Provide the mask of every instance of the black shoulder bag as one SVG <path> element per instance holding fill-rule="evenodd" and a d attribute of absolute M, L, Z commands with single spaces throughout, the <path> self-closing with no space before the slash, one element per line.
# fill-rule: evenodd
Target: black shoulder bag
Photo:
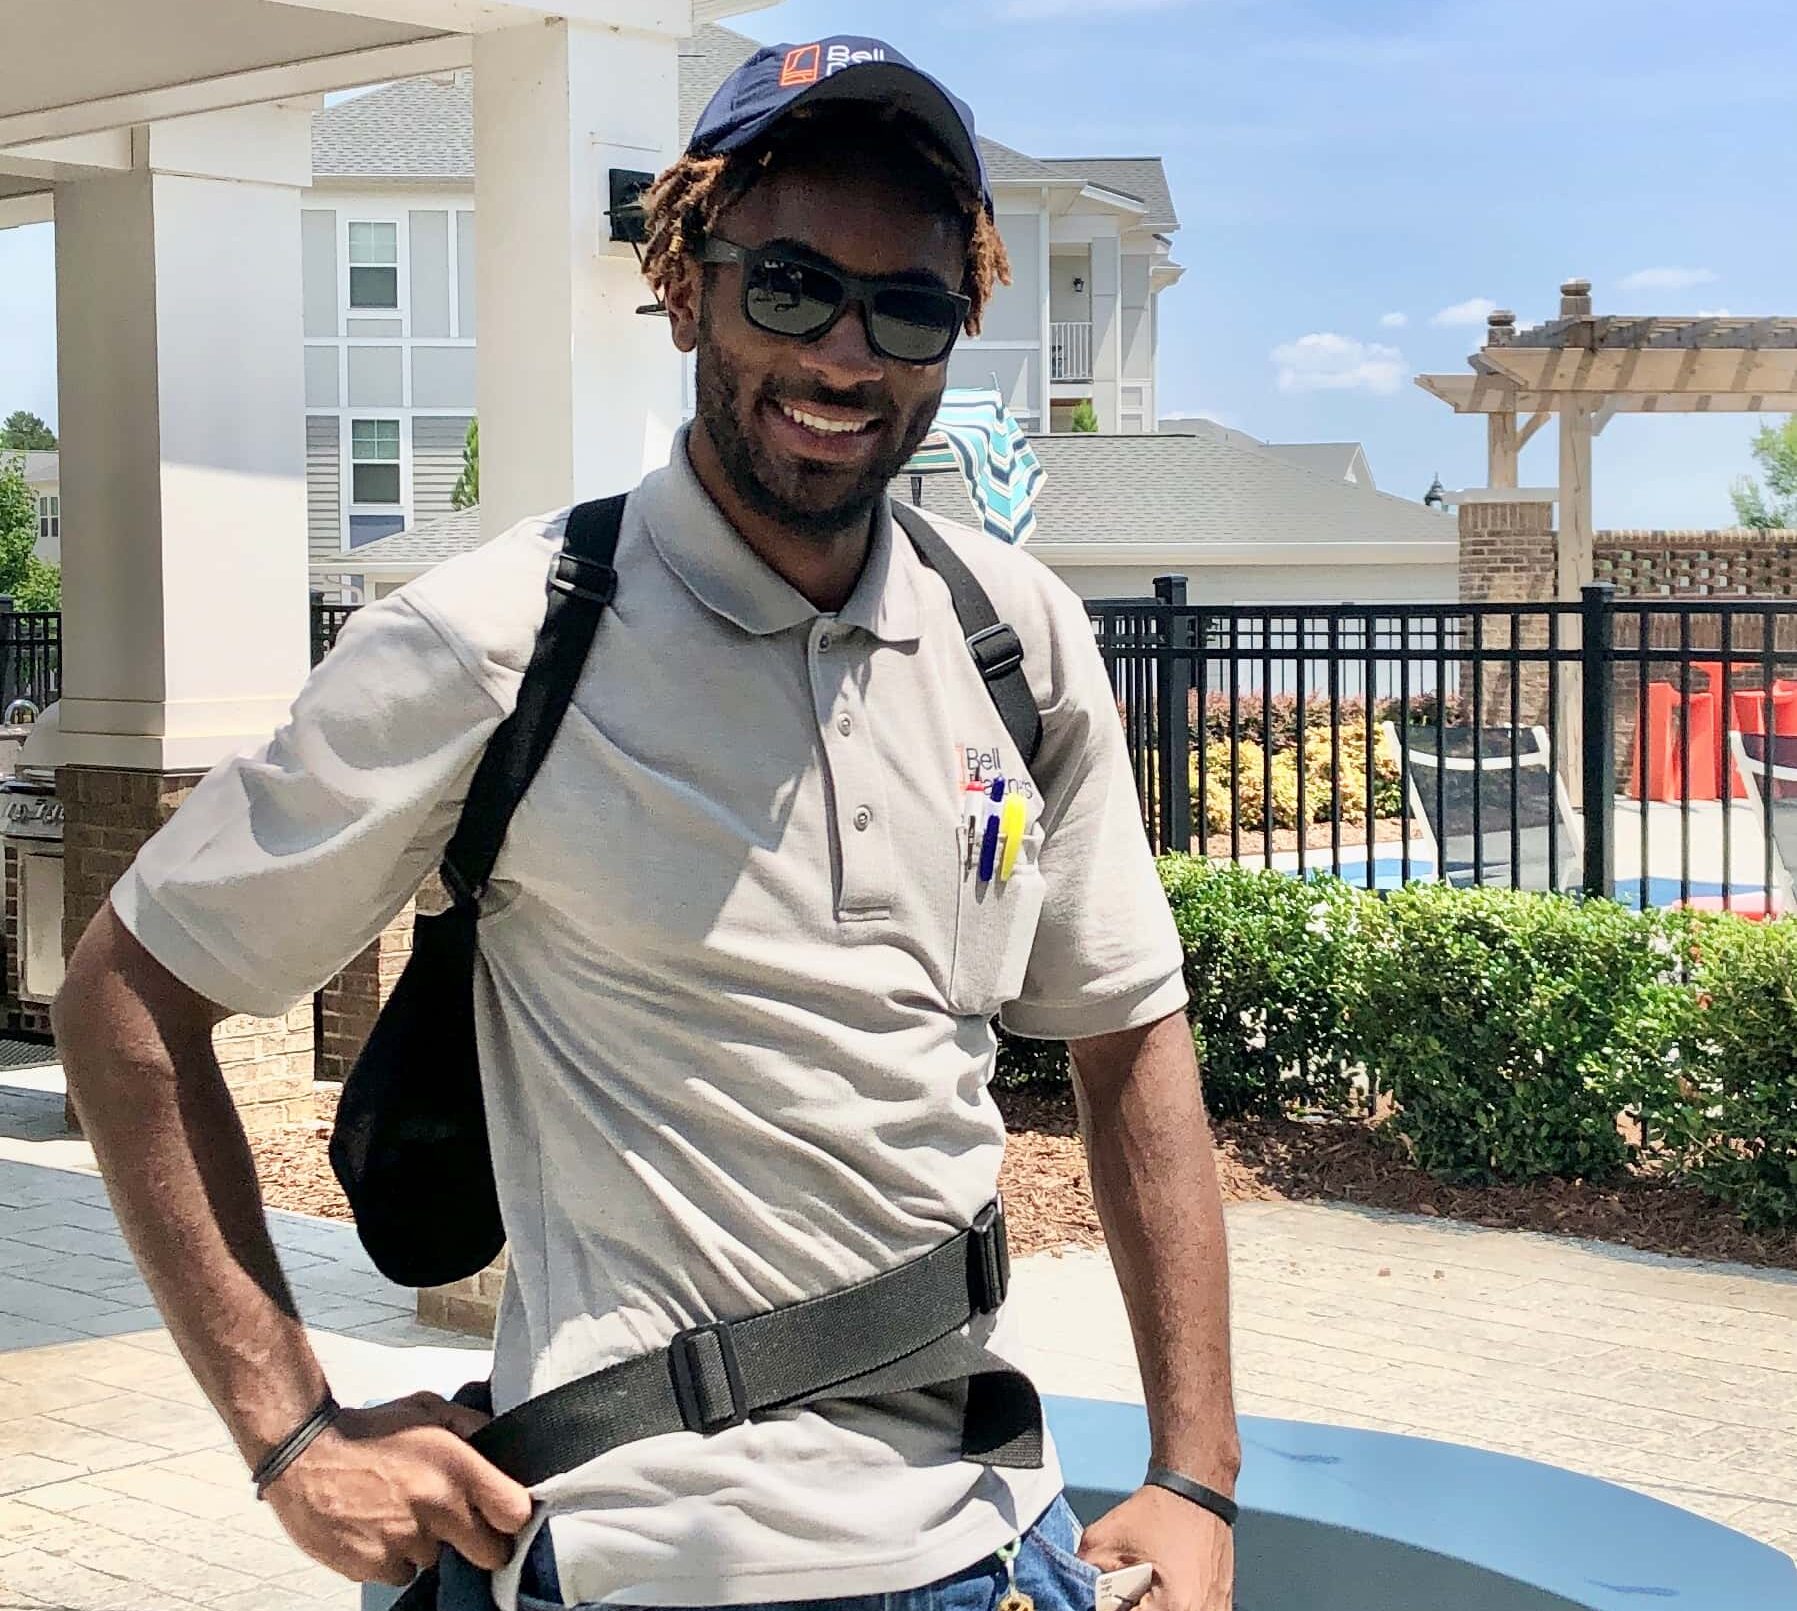
<path fill-rule="evenodd" d="M 552 576 L 545 617 L 512 714 L 498 726 L 483 755 L 440 870 L 454 903 L 447 912 L 415 918 L 413 954 L 344 1085 L 330 1146 L 331 1165 L 347 1196 L 361 1241 L 378 1269 L 399 1286 L 434 1287 L 468 1277 L 491 1263 L 505 1244 L 480 1086 L 473 997 L 479 906 L 511 821 L 557 734 L 604 610 L 616 593 L 615 555 L 626 499 L 618 497 L 574 507 Z M 1002 719 L 1027 764 L 1036 760 L 1042 723 L 1023 674 L 1021 642 L 951 546 L 916 511 L 894 502 L 892 516 L 948 590 L 968 647 Z"/>
<path fill-rule="evenodd" d="M 616 593 L 614 561 L 626 498 L 620 497 L 575 506 L 568 518 L 564 546 L 551 575 L 546 613 L 513 712 L 498 726 L 483 755 L 440 869 L 454 904 L 441 914 L 415 918 L 412 955 L 344 1085 L 330 1146 L 331 1165 L 349 1200 L 361 1240 L 379 1271 L 399 1285 L 429 1288 L 474 1274 L 497 1257 L 504 1241 L 481 1093 L 473 998 L 479 905 L 510 823 L 559 730 L 605 607 Z"/>

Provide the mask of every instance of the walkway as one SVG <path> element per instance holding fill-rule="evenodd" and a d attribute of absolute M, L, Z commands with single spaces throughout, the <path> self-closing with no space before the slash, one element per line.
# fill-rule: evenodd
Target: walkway
<path fill-rule="evenodd" d="M 1544 1458 L 1628 1484 L 1725 1521 L 1789 1550 L 1797 1536 L 1797 1279 L 1341 1208 L 1268 1204 L 1230 1210 L 1240 1406 L 1245 1411 L 1412 1431 Z M 0 1072 L 0 1607 L 76 1611 L 348 1611 L 356 1591 L 300 1557 L 250 1495 L 239 1461 L 187 1377 L 137 1280 L 84 1146 L 61 1135 L 59 1076 L 52 1070 Z M 481 1349 L 413 1321 L 408 1298 L 369 1269 L 348 1226 L 278 1214 L 275 1235 L 340 1397 L 352 1402 L 426 1385 L 446 1389 L 484 1369 Z M 1102 1253 L 1019 1260 L 1014 1295 L 1036 1344 L 1030 1364 L 1045 1391 L 1137 1399 L 1140 1395 L 1120 1300 Z"/>

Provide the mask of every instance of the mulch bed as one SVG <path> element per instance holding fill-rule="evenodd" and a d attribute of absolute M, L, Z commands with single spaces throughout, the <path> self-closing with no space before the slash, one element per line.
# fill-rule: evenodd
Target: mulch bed
<path fill-rule="evenodd" d="M 1524 1230 L 1611 1242 L 1655 1253 L 1797 1270 L 1797 1237 L 1756 1236 L 1692 1187 L 1640 1176 L 1601 1187 L 1581 1182 L 1549 1182 L 1528 1186 L 1455 1187 L 1435 1180 L 1409 1162 L 1398 1145 L 1364 1122 L 1233 1121 L 1216 1126 L 1219 1177 L 1225 1201 L 1336 1201 L 1501 1229 Z M 998 1092 L 1010 1136 L 1001 1176 L 1013 1254 L 1104 1245 L 1091 1193 L 1071 1093 Z M 336 1219 L 349 1219 L 347 1205 L 330 1170 L 325 1150 L 336 1093 L 320 1086 L 318 1122 L 251 1139 L 268 1205 Z"/>

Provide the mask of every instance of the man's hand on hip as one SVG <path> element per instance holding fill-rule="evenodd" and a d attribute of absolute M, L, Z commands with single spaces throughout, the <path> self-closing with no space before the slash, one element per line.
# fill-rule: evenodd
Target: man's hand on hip
<path fill-rule="evenodd" d="M 346 1409 L 267 1490 L 266 1498 L 289 1535 L 306 1554 L 354 1581 L 406 1585 L 417 1571 L 435 1563 L 441 1544 L 448 1544 L 479 1568 L 496 1571 L 511 1557 L 512 1541 L 530 1517 L 532 1504 L 529 1492 L 478 1454 L 464 1440 L 489 1418 L 427 1392 L 370 1409 Z"/>
<path fill-rule="evenodd" d="M 1234 1550 L 1232 1530 L 1218 1518 L 1184 1498 L 1160 1488 L 1145 1487 L 1084 1529 L 1078 1554 L 1103 1572 L 1148 1561 L 1156 1566 L 1155 1582 L 1140 1604 L 1141 1611 L 1229 1611 L 1233 1604 Z"/>

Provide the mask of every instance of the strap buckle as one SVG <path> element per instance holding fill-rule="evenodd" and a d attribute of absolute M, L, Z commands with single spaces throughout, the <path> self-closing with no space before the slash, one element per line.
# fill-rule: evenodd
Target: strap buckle
<path fill-rule="evenodd" d="M 1010 1267 L 1002 1201 L 995 1198 L 975 1217 L 969 1232 L 969 1299 L 972 1312 L 981 1315 L 994 1314 L 1000 1309 L 1007 1295 Z"/>
<path fill-rule="evenodd" d="M 1012 627 L 1001 622 L 970 635 L 966 640 L 967 647 L 986 681 L 991 682 L 1022 666 L 1024 656 L 1021 641 Z"/>
<path fill-rule="evenodd" d="M 554 591 L 587 600 L 603 607 L 610 604 L 616 596 L 618 579 L 613 566 L 565 550 L 559 554 L 549 584 Z"/>
<path fill-rule="evenodd" d="M 668 1349 L 672 1381 L 681 1419 L 687 1430 L 708 1435 L 749 1420 L 749 1404 L 730 1324 L 718 1322 L 688 1329 L 675 1336 Z M 716 1403 L 715 1389 L 720 1371 L 729 1396 L 728 1407 Z"/>

